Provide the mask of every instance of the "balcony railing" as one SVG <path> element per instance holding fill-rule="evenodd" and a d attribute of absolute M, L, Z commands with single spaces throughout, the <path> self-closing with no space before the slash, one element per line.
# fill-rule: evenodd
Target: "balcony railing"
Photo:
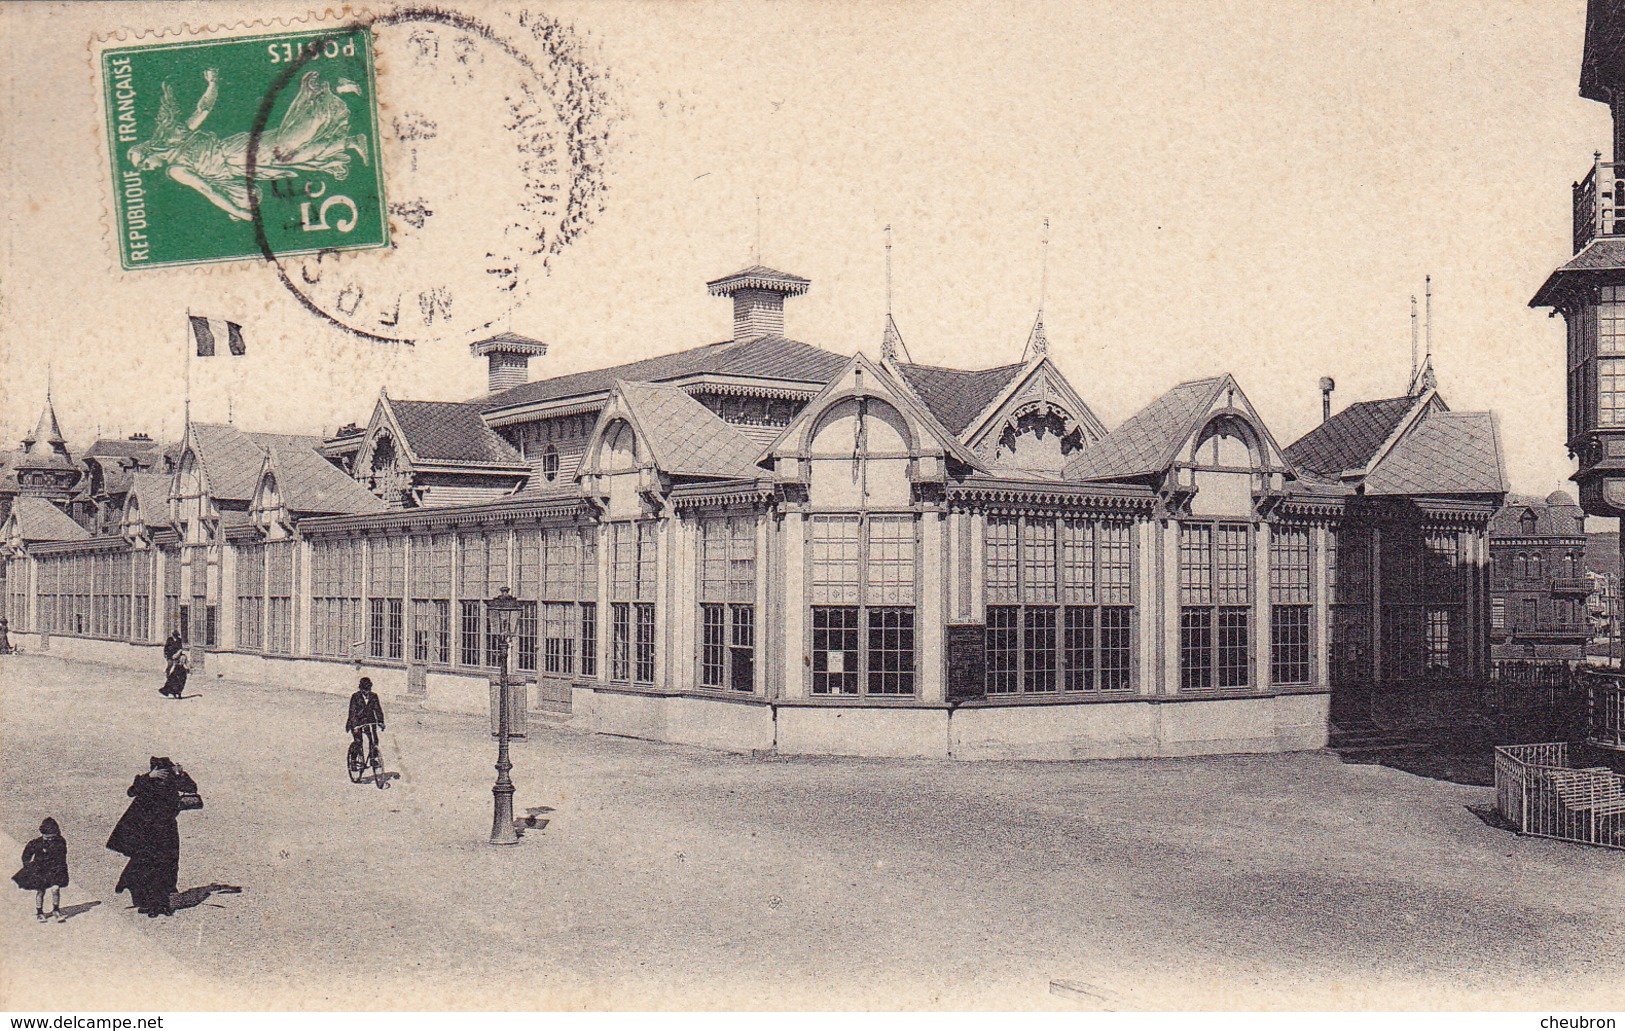
<path fill-rule="evenodd" d="M 1565 594 L 1582 594 L 1589 595 L 1592 589 L 1591 582 L 1585 578 L 1576 578 L 1561 577 L 1552 579 L 1551 586 L 1551 592 Z"/>
<path fill-rule="evenodd" d="M 1573 230 L 1574 250 L 1577 254 L 1596 237 L 1618 235 L 1625 229 L 1620 224 L 1615 200 L 1625 194 L 1625 181 L 1616 177 L 1616 164 L 1602 162 L 1598 152 L 1593 167 L 1583 180 L 1573 186 Z"/>

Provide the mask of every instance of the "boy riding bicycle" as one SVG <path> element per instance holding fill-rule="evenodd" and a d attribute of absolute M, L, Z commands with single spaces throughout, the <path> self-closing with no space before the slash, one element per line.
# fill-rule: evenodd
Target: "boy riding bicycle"
<path fill-rule="evenodd" d="M 346 730 L 352 734 L 352 750 L 359 752 L 364 735 L 369 748 L 367 759 L 369 763 L 379 757 L 377 733 L 384 728 L 384 718 L 378 696 L 373 692 L 371 679 L 363 676 L 359 681 L 357 690 L 350 699 Z"/>

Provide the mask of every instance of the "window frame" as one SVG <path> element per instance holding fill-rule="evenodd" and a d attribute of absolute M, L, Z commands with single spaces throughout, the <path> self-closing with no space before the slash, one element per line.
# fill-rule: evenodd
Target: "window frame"
<path fill-rule="evenodd" d="M 804 683 L 808 699 L 911 701 L 920 698 L 921 680 L 918 615 L 921 559 L 920 514 L 912 510 L 820 511 L 809 514 L 804 543 L 804 610 L 807 614 L 804 644 L 808 658 Z M 836 522 L 856 524 L 855 534 L 821 538 L 813 527 Z M 907 526 L 907 534 L 875 535 L 875 524 Z M 876 572 L 899 571 L 906 566 L 909 578 L 893 577 L 875 581 Z M 850 578 L 820 580 L 819 569 L 850 573 Z M 843 656 L 841 671 L 830 671 L 829 660 L 837 651 Z M 906 640 L 907 647 L 889 647 L 889 642 Z M 820 553 L 820 542 L 837 549 Z M 888 664 L 887 655 L 907 656 Z M 847 668 L 847 655 L 853 656 L 852 668 Z"/>
<path fill-rule="evenodd" d="M 1254 615 L 1259 601 L 1255 559 L 1257 524 L 1233 519 L 1181 519 L 1178 529 L 1178 557 L 1175 570 L 1179 594 L 1179 681 L 1181 693 L 1216 693 L 1253 691 L 1264 685 L 1255 685 L 1258 641 L 1254 632 Z M 1221 539 L 1221 534 L 1241 532 L 1240 548 Z M 1201 567 L 1187 561 L 1188 554 L 1206 553 Z M 1196 530 L 1206 533 L 1206 545 L 1195 544 Z M 1239 567 L 1225 559 L 1238 554 L 1243 558 Z M 1243 573 L 1239 586 L 1234 577 L 1238 569 Z"/>
<path fill-rule="evenodd" d="M 1093 515 L 1036 512 L 986 513 L 982 533 L 986 568 L 1008 573 L 984 584 L 984 629 L 988 661 L 984 689 L 989 699 L 1132 696 L 1138 679 L 1137 557 L 1132 521 Z M 995 654 L 1008 657 L 1004 663 L 991 661 Z"/>

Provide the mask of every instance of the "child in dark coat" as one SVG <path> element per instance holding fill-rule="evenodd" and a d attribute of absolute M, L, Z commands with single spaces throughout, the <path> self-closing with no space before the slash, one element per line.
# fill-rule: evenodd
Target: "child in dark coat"
<path fill-rule="evenodd" d="M 60 909 L 60 889 L 69 884 L 66 843 L 55 820 L 47 816 L 40 826 L 40 836 L 32 840 L 25 846 L 22 856 L 22 867 L 12 878 L 19 888 L 36 892 L 36 919 L 43 922 L 49 919 L 43 908 L 46 891 L 51 891 L 53 906 L 50 914 L 60 923 L 66 920 Z"/>

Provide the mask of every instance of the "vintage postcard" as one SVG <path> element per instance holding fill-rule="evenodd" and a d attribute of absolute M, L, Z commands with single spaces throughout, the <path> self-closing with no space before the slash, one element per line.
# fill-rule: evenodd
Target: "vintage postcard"
<path fill-rule="evenodd" d="M 1625 688 L 1618 516 L 1625 510 L 1624 8 L 1612 0 L 1510 4 L 697 0 L 682 3 L 221 1 L 0 6 L 0 838 L 17 862 L 1 920 L 0 1008 L 22 1017 L 78 1014 L 739 1011 L 1136 1012 L 1530 1011 L 1599 1030 L 1625 1005 Z"/>

